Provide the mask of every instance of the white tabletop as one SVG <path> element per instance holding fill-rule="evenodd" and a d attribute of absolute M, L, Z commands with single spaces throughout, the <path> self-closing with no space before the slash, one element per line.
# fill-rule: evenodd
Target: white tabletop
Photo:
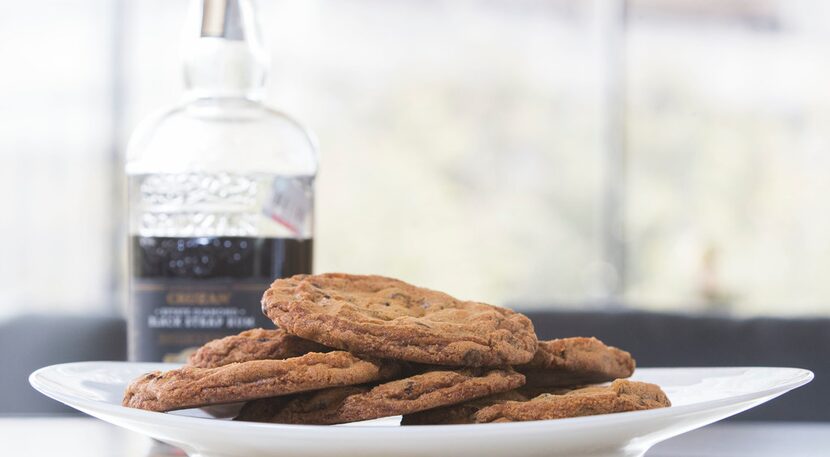
<path fill-rule="evenodd" d="M 182 452 L 156 445 L 149 439 L 139 434 L 122 429 L 95 419 L 72 417 L 53 417 L 43 418 L 5 417 L 0 419 L 0 455 L 12 457 L 47 456 L 88 457 L 151 457 L 184 456 Z M 824 457 L 830 455 L 830 423 L 755 423 L 739 422 L 715 424 L 677 437 L 660 444 L 647 453 L 647 457 Z"/>
<path fill-rule="evenodd" d="M 809 457 L 830 456 L 830 423 L 788 423 L 766 422 L 733 422 L 715 424 L 678 436 L 655 446 L 647 453 L 647 457 L 771 457 L 775 456 L 794 457 Z"/>

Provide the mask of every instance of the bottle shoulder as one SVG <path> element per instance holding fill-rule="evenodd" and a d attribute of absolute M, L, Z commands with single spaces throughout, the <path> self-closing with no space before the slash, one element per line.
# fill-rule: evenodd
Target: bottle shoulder
<path fill-rule="evenodd" d="M 162 110 L 144 120 L 136 129 L 129 143 L 127 153 L 127 173 L 134 174 L 161 172 L 204 171 L 227 171 L 245 173 L 269 173 L 291 175 L 314 175 L 317 168 L 317 142 L 311 131 L 289 115 L 251 100 L 234 98 L 222 99 L 194 99 Z"/>

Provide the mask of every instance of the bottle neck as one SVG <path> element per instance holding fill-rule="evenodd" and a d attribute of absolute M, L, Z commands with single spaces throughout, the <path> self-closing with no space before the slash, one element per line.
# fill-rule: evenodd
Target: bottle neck
<path fill-rule="evenodd" d="M 268 54 L 260 35 L 250 0 L 192 0 L 182 50 L 186 95 L 190 98 L 243 98 L 258 100 L 263 97 L 268 70 Z"/>

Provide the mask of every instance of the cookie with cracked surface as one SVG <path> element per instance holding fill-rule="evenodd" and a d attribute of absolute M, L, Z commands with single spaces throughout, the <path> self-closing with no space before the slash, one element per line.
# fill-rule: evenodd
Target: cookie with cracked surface
<path fill-rule="evenodd" d="M 513 390 L 496 394 L 454 405 L 436 408 L 410 414 L 404 415 L 400 424 L 405 426 L 414 425 L 439 425 L 462 424 L 470 424 L 475 423 L 474 416 L 478 411 L 484 408 L 509 401 L 526 401 L 529 399 L 518 390 Z"/>
<path fill-rule="evenodd" d="M 332 349 L 311 341 L 291 335 L 280 329 L 269 329 L 255 328 L 233 335 L 211 341 L 201 347 L 189 357 L 187 365 L 200 368 L 212 368 L 230 364 L 254 360 L 277 359 L 285 359 L 300 356 L 312 352 L 328 352 Z"/>
<path fill-rule="evenodd" d="M 484 408 L 474 414 L 474 422 L 481 423 L 524 421 L 556 419 L 661 408 L 671 406 L 670 400 L 659 386 L 648 383 L 624 380 L 617 380 L 607 386 L 589 387 L 578 389 L 562 395 L 544 394 L 524 402 L 509 401 Z"/>
<path fill-rule="evenodd" d="M 476 302 L 458 300 L 444 293 L 414 286 L 392 278 L 331 273 L 318 275 L 300 275 L 275 281 L 265 293 L 262 300 L 263 311 L 281 328 L 292 334 L 332 347 L 370 356 L 430 364 L 473 367 L 521 364 L 529 362 L 536 352 L 537 342 L 532 323 L 526 316 L 507 309 Z"/>
<path fill-rule="evenodd" d="M 606 382 L 631 376 L 635 368 L 635 362 L 630 353 L 605 344 L 596 338 L 574 337 L 539 342 L 537 352 L 529 363 L 514 367 L 527 376 L 527 385 L 533 387 L 565 387 Z"/>
<path fill-rule="evenodd" d="M 353 422 L 412 413 L 442 406 L 453 404 L 510 390 L 523 384 L 524 380 L 522 375 L 510 369 L 469 368 L 451 371 L 432 371 L 372 387 L 366 386 L 352 386 L 331 389 L 290 397 L 256 400 L 245 404 L 236 420 L 294 424 L 312 424 L 323 425 Z"/>
<path fill-rule="evenodd" d="M 202 368 L 186 367 L 165 372 L 156 371 L 143 375 L 128 386 L 122 404 L 129 407 L 155 411 L 166 411 L 245 401 L 261 398 L 278 396 L 338 386 L 360 384 L 393 377 L 400 368 L 393 362 L 363 360 L 342 350 L 328 353 L 309 353 L 299 357 L 280 360 L 257 360 L 231 364 L 215 368 Z"/>

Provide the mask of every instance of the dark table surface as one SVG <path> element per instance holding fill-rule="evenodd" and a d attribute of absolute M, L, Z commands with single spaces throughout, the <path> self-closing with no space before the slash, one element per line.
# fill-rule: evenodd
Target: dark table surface
<path fill-rule="evenodd" d="M 184 456 L 180 451 L 156 445 L 147 437 L 91 418 L 67 417 L 0 417 L 0 455 L 12 457 L 45 456 L 78 457 L 149 457 Z M 830 455 L 830 423 L 800 423 L 743 422 L 715 424 L 674 438 L 660 444 L 647 453 L 647 457 L 770 457 L 774 456 L 801 457 L 822 457 Z"/>

